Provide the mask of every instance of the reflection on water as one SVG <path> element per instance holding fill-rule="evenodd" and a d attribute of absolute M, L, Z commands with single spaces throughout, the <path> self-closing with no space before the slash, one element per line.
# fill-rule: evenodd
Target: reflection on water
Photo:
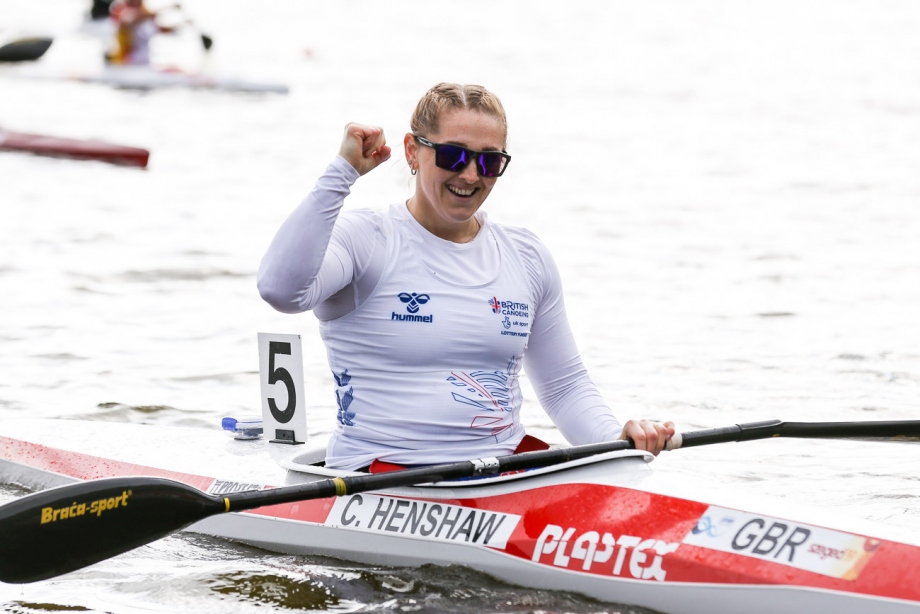
<path fill-rule="evenodd" d="M 521 613 L 530 612 L 595 614 L 600 613 L 639 614 L 652 613 L 648 609 L 629 607 L 618 608 L 574 594 L 536 590 L 524 591 L 463 567 L 377 568 L 343 566 L 342 562 L 323 560 L 316 574 L 304 573 L 305 559 L 278 561 L 280 567 L 289 567 L 298 571 L 293 575 L 236 572 L 218 577 L 211 582 L 211 588 L 216 592 L 278 609 L 325 610 L 332 612 L 363 612 L 379 610 L 428 613 L 447 612 L 473 614 L 484 612 Z M 334 565 L 336 572 L 331 574 L 326 570 Z"/>
<path fill-rule="evenodd" d="M 235 599 L 240 599 L 256 604 L 269 606 L 276 609 L 315 610 L 341 609 L 337 607 L 341 601 L 330 587 L 325 586 L 324 581 L 313 579 L 303 580 L 274 575 L 237 572 L 220 576 L 210 581 L 210 589 L 219 594 L 231 596 Z"/>

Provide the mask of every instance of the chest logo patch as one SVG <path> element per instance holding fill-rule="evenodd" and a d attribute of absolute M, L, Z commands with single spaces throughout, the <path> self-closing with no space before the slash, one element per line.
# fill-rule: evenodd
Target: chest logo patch
<path fill-rule="evenodd" d="M 501 324 L 504 330 L 500 330 L 502 335 L 506 335 L 520 337 L 527 337 L 529 333 L 531 310 L 529 303 L 513 301 L 499 300 L 495 295 L 487 302 L 493 313 L 502 316 Z"/>
<path fill-rule="evenodd" d="M 391 320 L 396 321 L 403 321 L 429 323 L 433 323 L 433 315 L 422 315 L 418 314 L 421 306 L 426 304 L 431 300 L 429 295 L 425 294 L 403 292 L 397 295 L 401 302 L 406 305 L 406 310 L 408 313 L 404 314 L 393 311 L 391 315 Z"/>
<path fill-rule="evenodd" d="M 407 305 L 407 311 L 413 314 L 417 313 L 422 305 L 426 304 L 430 299 L 429 295 L 426 294 L 410 293 L 403 292 L 398 295 L 398 298 Z"/>

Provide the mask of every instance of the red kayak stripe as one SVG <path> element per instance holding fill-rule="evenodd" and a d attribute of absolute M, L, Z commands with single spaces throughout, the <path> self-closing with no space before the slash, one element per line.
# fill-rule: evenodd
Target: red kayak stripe
<path fill-rule="evenodd" d="M 0 131 L 0 150 L 24 152 L 38 155 L 102 161 L 115 164 L 145 168 L 148 163 L 150 152 L 144 149 L 120 145 L 97 140 L 87 140 L 63 138 L 36 134 Z"/>
<path fill-rule="evenodd" d="M 139 476 L 149 476 L 166 478 L 185 483 L 201 490 L 206 490 L 214 482 L 214 478 L 186 473 L 169 471 L 147 466 L 117 461 L 50 447 L 0 436 L 0 454 L 4 459 L 41 470 L 53 472 L 81 480 L 89 480 L 110 477 Z"/>

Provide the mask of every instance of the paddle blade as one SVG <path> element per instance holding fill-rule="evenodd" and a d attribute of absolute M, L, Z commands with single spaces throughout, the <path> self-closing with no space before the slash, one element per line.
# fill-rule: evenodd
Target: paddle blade
<path fill-rule="evenodd" d="M 36 38 L 22 39 L 0 46 L 0 62 L 12 62 L 33 61 L 38 59 L 46 52 L 54 40 L 47 37 L 38 37 Z"/>
<path fill-rule="evenodd" d="M 46 579 L 79 569 L 156 540 L 206 517 L 226 511 L 223 499 L 209 495 L 184 484 L 166 479 L 143 477 L 124 477 L 95 480 L 64 486 L 34 493 L 0 507 L 0 581 L 7 583 L 26 583 Z"/>

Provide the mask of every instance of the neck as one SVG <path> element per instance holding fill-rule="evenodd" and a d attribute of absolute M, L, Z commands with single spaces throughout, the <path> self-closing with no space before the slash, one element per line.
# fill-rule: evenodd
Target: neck
<path fill-rule="evenodd" d="M 439 238 L 456 243 L 467 243 L 475 239 L 480 229 L 481 225 L 475 216 L 461 222 L 453 223 L 445 223 L 439 219 L 432 219 L 423 215 L 420 207 L 416 206 L 414 197 L 407 201 L 407 207 L 410 213 L 417 222 L 429 232 Z"/>

